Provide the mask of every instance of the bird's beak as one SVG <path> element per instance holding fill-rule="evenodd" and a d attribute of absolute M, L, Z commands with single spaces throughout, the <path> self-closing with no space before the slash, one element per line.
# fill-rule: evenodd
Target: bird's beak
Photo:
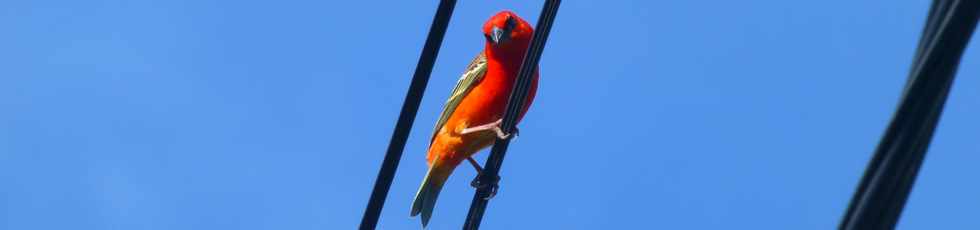
<path fill-rule="evenodd" d="M 491 31 L 490 38 L 491 42 L 495 45 L 499 45 L 499 44 L 507 42 L 510 38 L 509 39 L 509 34 L 504 30 L 494 26 Z"/>

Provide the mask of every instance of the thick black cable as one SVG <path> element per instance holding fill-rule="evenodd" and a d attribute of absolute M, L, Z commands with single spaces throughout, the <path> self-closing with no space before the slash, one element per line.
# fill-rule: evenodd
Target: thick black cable
<path fill-rule="evenodd" d="M 392 136 L 384 159 L 360 225 L 360 230 L 375 229 L 400 160 L 423 96 L 428 81 L 456 3 L 456 0 L 441 0 L 433 20 L 426 41 L 423 48 Z"/>
<path fill-rule="evenodd" d="M 937 33 L 936 29 L 941 21 L 939 18 L 944 11 L 948 10 L 949 5 L 949 1 L 932 1 L 925 25 L 922 32 L 910 70 L 910 75 L 907 79 L 905 88 L 903 89 L 902 96 L 904 97 L 908 90 L 908 87 L 913 86 L 912 81 L 916 78 L 911 75 L 925 59 L 923 54 L 928 46 L 935 37 Z M 885 154 L 875 154 L 866 168 L 866 173 L 877 171 L 882 160 Z M 856 191 L 863 194 L 867 189 L 871 177 L 865 176 L 859 184 Z M 884 146 L 891 145 L 894 138 L 888 135 L 893 133 L 886 133 L 878 146 Z M 851 213 L 854 208 L 856 203 L 852 202 L 848 208 L 847 213 Z M 843 222 L 847 222 L 849 217 L 845 216 Z M 855 193 L 855 197 L 859 196 Z"/>
<path fill-rule="evenodd" d="M 962 55 L 980 17 L 980 1 L 972 0 L 935 0 L 932 5 L 930 12 L 900 104 L 873 156 L 841 222 L 839 228 L 848 230 L 867 229 L 893 229 L 898 221 L 922 163 L 940 117 Z"/>
<path fill-rule="evenodd" d="M 524 106 L 533 74 L 537 67 L 560 4 L 561 0 L 546 0 L 536 26 L 533 36 L 518 73 L 516 83 L 510 95 L 501 126 L 505 133 L 514 133 L 518 115 Z M 511 139 L 498 139 L 494 144 L 483 170 L 477 179 L 480 186 L 476 189 L 463 229 L 473 230 L 478 229 L 481 222 L 491 194 L 493 189 L 497 188 L 499 180 L 499 171 Z"/>
<path fill-rule="evenodd" d="M 941 22 L 939 12 L 945 12 L 949 9 L 950 1 L 932 1 L 925 25 L 921 34 L 920 41 L 917 47 L 913 60 L 918 61 L 926 60 L 922 56 L 925 49 L 926 49 L 927 45 L 931 43 L 937 33 L 936 29 Z M 918 66 L 921 64 L 916 62 L 911 65 L 912 69 Z M 909 77 L 907 81 L 911 81 L 913 78 Z M 907 82 L 906 86 L 911 85 Z M 905 93 L 903 90 L 903 96 Z"/>

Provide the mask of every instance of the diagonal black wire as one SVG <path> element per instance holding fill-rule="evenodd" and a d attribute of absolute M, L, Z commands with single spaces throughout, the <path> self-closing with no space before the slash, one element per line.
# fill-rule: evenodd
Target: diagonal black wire
<path fill-rule="evenodd" d="M 517 81 L 510 95 L 503 119 L 502 128 L 505 133 L 512 133 L 515 128 L 517 117 L 526 100 L 532 76 L 537 67 L 560 4 L 561 0 L 547 0 L 544 4 L 529 47 L 517 76 Z M 499 181 L 499 171 L 511 139 L 498 139 L 495 143 L 481 173 L 477 179 L 480 185 L 474 195 L 468 215 L 463 228 L 473 230 L 478 229 L 484 215 L 492 189 L 496 188 Z"/>
<path fill-rule="evenodd" d="M 418 63 L 392 136 L 384 159 L 360 225 L 360 230 L 375 229 L 384 204 L 410 132 L 437 56 L 456 3 L 456 0 L 442 0 L 433 19 L 428 36 L 419 59 Z"/>
<path fill-rule="evenodd" d="M 893 229 L 898 221 L 926 153 L 954 79 L 960 59 L 980 17 L 980 1 L 972 0 L 934 0 L 927 21 L 900 104 L 890 124 L 876 150 L 841 222 L 839 228 L 848 230 L 865 229 Z"/>

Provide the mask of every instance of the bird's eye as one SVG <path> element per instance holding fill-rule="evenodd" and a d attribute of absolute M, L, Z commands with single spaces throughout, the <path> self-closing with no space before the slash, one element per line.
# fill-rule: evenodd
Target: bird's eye
<path fill-rule="evenodd" d="M 506 21 L 505 22 L 505 29 L 508 31 L 512 30 L 515 26 L 516 27 L 517 22 L 516 21 L 513 17 L 508 17 Z"/>

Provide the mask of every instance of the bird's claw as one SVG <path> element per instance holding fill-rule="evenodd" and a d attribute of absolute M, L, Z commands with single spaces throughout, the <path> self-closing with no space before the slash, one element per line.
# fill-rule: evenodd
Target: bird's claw
<path fill-rule="evenodd" d="M 515 127 L 512 133 L 506 133 L 502 130 L 501 126 L 502 122 L 502 118 L 495 121 L 487 124 L 465 128 L 460 131 L 460 134 L 464 135 L 481 131 L 490 131 L 494 132 L 499 139 L 506 139 L 510 138 L 515 137 L 519 134 L 519 130 Z"/>
<path fill-rule="evenodd" d="M 496 131 L 495 129 L 498 138 L 502 140 L 503 140 L 507 139 L 511 137 L 511 134 L 506 134 L 501 131 Z"/>
<path fill-rule="evenodd" d="M 510 133 L 504 133 L 502 129 L 499 128 L 499 126 L 494 129 L 494 130 L 496 133 L 498 138 L 504 140 L 502 139 L 517 138 L 515 137 L 519 136 L 519 129 L 516 127 L 514 127 L 514 130 Z"/>
<path fill-rule="evenodd" d="M 481 174 L 474 178 L 471 182 L 471 186 L 475 188 L 479 191 L 483 191 L 483 189 L 489 189 L 488 194 L 483 194 L 483 199 L 486 200 L 492 199 L 496 194 L 499 189 L 498 183 L 500 179 L 499 175 L 492 179 L 494 181 L 487 184 L 483 184 L 481 178 L 485 175 Z"/>

